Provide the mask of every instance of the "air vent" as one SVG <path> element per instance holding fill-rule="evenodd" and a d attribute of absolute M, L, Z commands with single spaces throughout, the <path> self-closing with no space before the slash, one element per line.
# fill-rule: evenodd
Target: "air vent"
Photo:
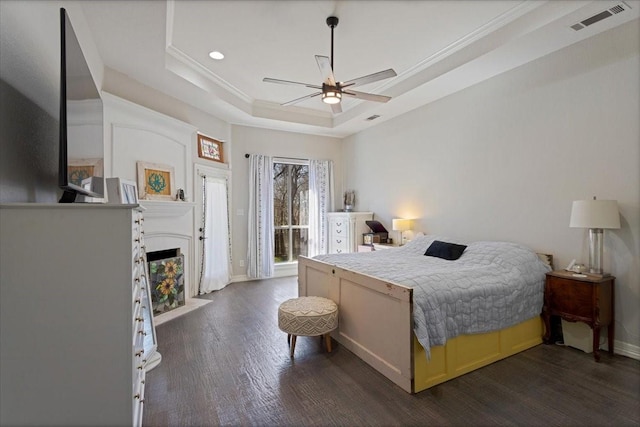
<path fill-rule="evenodd" d="M 367 118 L 366 117 L 366 121 L 371 121 L 376 119 L 380 117 L 380 115 L 373 115 L 371 116 Z"/>
<path fill-rule="evenodd" d="M 624 7 L 620 5 L 617 5 L 612 8 L 608 10 L 614 14 L 616 14 L 625 11 Z"/>
<path fill-rule="evenodd" d="M 602 20 L 619 13 L 626 11 L 631 8 L 625 3 L 620 3 L 615 6 L 609 9 L 603 11 L 581 21 L 570 26 L 573 30 L 578 31 L 586 27 L 594 24 Z"/>

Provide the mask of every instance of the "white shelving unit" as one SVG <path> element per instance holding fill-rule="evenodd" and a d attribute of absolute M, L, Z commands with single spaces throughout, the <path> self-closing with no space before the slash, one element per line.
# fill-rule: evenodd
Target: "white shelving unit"
<path fill-rule="evenodd" d="M 141 425 L 143 409 L 145 371 L 159 362 L 146 270 L 146 260 L 142 230 L 143 220 L 141 209 L 135 205 L 75 204 L 33 204 L 0 205 L 0 265 L 1 293 L 0 325 L 2 337 L 0 375 L 0 425 Z"/>

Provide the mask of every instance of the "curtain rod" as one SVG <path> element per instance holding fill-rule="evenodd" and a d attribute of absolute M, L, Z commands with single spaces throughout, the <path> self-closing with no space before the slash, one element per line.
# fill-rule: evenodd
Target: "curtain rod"
<path fill-rule="evenodd" d="M 273 157 L 282 159 L 297 160 L 303 161 L 307 161 L 310 159 L 302 158 L 285 157 L 281 156 L 273 156 Z M 245 158 L 249 158 L 250 156 L 250 154 L 246 153 L 245 156 Z"/>

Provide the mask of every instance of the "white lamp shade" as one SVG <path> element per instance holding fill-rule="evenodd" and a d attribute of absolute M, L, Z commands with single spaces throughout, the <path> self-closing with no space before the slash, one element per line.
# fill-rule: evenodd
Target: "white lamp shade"
<path fill-rule="evenodd" d="M 392 229 L 395 231 L 405 231 L 410 230 L 411 226 L 411 220 L 407 219 L 393 219 L 392 222 Z"/>
<path fill-rule="evenodd" d="M 573 201 L 570 222 L 570 228 L 589 228 L 612 229 L 620 229 L 620 220 L 617 202 L 616 200 L 581 200 L 579 201 Z"/>

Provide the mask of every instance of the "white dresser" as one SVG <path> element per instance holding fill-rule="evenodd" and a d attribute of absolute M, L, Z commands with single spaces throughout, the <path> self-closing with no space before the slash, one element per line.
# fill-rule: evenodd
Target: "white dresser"
<path fill-rule="evenodd" d="M 365 221 L 373 219 L 373 212 L 332 212 L 327 214 L 329 225 L 329 242 L 328 253 L 345 253 L 356 252 L 359 244 L 362 244 L 363 239 L 362 234 L 370 231 L 369 227 L 366 225 Z"/>
<path fill-rule="evenodd" d="M 0 268 L 1 290 L 0 328 L 2 337 L 0 375 L 0 425 L 141 425 L 143 409 L 145 371 L 159 362 L 147 279 L 142 210 L 135 205 L 74 204 L 33 204 L 0 205 Z"/>

